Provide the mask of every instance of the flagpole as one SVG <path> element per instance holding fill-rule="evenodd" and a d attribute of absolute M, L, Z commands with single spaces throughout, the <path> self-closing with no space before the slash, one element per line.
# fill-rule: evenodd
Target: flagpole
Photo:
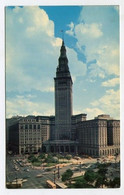
<path fill-rule="evenodd" d="M 59 31 L 62 33 L 62 39 L 64 42 L 64 30 Z"/>

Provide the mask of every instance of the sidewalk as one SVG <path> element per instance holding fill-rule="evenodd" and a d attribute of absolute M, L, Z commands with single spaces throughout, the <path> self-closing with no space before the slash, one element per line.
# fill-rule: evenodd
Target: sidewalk
<path fill-rule="evenodd" d="M 80 171 L 82 172 L 74 173 L 72 177 L 72 178 L 79 177 L 79 176 L 83 176 L 85 173 L 85 171 Z"/>

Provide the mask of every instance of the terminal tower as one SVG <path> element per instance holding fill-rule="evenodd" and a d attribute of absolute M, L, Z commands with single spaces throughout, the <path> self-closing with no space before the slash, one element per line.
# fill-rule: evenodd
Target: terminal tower
<path fill-rule="evenodd" d="M 75 123 L 75 116 L 72 115 L 72 86 L 73 84 L 68 64 L 68 59 L 66 53 L 66 48 L 63 39 L 62 44 L 60 50 L 60 55 L 58 61 L 58 65 L 56 69 L 56 77 L 54 78 L 55 90 L 55 125 L 53 128 L 53 135 L 49 137 L 53 137 L 49 141 L 44 144 L 47 148 L 47 152 L 55 152 L 60 153 L 73 152 L 77 152 L 78 148 L 78 143 L 76 140 L 76 134 Z M 86 114 L 84 117 L 86 118 Z"/>
<path fill-rule="evenodd" d="M 70 140 L 71 138 L 71 126 L 72 108 L 72 80 L 68 65 L 68 59 L 66 55 L 66 49 L 64 43 L 64 41 L 62 41 L 62 45 L 60 51 L 60 56 L 58 60 L 58 66 L 56 70 L 56 77 L 54 78 L 55 84 L 55 140 Z"/>

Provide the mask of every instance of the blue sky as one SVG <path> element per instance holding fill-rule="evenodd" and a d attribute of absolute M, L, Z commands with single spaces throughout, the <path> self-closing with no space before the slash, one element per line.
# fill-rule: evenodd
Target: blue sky
<path fill-rule="evenodd" d="M 64 29 L 64 37 L 70 69 L 73 81 L 73 114 L 86 113 L 89 120 L 100 114 L 109 114 L 114 118 L 119 119 L 120 107 L 120 88 L 119 81 L 120 83 L 119 48 L 119 10 L 118 6 L 46 6 L 36 7 L 7 7 L 6 10 L 6 114 L 8 118 L 15 115 L 54 115 L 54 79 L 59 56 L 62 39 L 61 30 Z"/>

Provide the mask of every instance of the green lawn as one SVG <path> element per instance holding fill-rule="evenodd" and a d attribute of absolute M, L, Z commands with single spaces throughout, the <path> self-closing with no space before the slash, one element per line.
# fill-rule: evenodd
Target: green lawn
<path fill-rule="evenodd" d="M 41 166 L 42 165 L 41 162 L 33 162 L 32 165 L 35 166 Z"/>

